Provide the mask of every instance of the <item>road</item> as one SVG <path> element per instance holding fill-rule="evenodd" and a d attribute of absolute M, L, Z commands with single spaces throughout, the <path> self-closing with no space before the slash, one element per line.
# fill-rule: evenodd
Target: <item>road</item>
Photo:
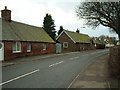
<path fill-rule="evenodd" d="M 55 57 L 47 58 L 45 58 L 41 60 L 37 60 L 29 62 L 25 62 L 20 64 L 12 65 L 13 66 L 3 67 L 2 70 L 2 77 L 3 81 L 0 84 L 3 88 L 65 88 L 69 87 L 69 86 L 76 76 L 90 64 L 97 60 L 102 56 L 107 55 L 109 51 L 106 49 L 104 50 L 95 50 L 79 52 L 74 52 L 63 55 L 59 55 Z"/>

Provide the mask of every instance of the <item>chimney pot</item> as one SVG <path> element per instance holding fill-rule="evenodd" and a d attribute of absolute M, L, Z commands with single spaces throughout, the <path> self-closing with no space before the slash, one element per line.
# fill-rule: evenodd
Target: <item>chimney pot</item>
<path fill-rule="evenodd" d="M 76 32 L 79 33 L 81 32 L 77 29 Z"/>
<path fill-rule="evenodd" d="M 7 7 L 6 5 L 4 10 L 1 10 L 1 15 L 2 19 L 4 19 L 8 21 L 11 21 L 11 10 L 8 10 Z"/>
<path fill-rule="evenodd" d="M 7 6 L 5 6 L 5 10 L 7 10 Z"/>

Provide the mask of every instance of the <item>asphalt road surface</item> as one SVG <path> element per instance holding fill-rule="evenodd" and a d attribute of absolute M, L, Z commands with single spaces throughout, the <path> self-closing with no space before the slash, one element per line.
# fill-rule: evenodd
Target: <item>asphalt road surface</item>
<path fill-rule="evenodd" d="M 4 67 L 2 69 L 2 78 L 3 80 L 1 84 L 0 82 L 0 86 L 1 86 L 4 88 L 67 88 L 77 75 L 83 70 L 90 64 L 97 60 L 102 56 L 107 55 L 109 51 L 106 49 L 103 49 L 99 50 L 95 50 L 79 52 L 74 52 L 63 55 L 60 55 L 53 57 L 46 58 L 29 62 L 25 62 L 23 63 L 10 66 Z"/>

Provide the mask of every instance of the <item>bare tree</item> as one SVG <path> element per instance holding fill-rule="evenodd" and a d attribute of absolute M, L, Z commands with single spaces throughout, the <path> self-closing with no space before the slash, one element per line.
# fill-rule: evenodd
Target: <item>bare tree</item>
<path fill-rule="evenodd" d="M 91 26 L 95 28 L 101 24 L 102 25 L 108 27 L 114 31 L 118 34 L 120 40 L 120 1 L 118 2 L 83 2 L 77 7 L 76 12 L 78 17 L 81 18 L 85 19 L 86 23 L 86 25 Z"/>

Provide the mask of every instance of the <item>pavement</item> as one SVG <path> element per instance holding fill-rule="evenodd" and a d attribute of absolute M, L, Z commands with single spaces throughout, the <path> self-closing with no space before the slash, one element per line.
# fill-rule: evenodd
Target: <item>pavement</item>
<path fill-rule="evenodd" d="M 104 55 L 106 56 L 103 56 L 98 60 L 95 62 L 89 65 L 86 69 L 79 73 L 78 77 L 77 75 L 76 77 L 73 81 L 69 87 L 70 88 L 110 88 L 109 78 L 108 69 L 108 62 L 107 64 L 108 60 L 108 55 Z"/>
<path fill-rule="evenodd" d="M 72 81 L 69 82 L 71 82 L 68 86 L 67 88 L 69 89 L 70 88 L 112 88 L 110 87 L 114 84 L 117 85 L 113 87 L 115 88 L 119 85 L 116 84 L 118 84 L 115 79 L 111 79 L 109 75 L 108 65 L 107 61 L 108 63 L 108 59 L 109 55 L 108 54 L 104 54 L 106 55 L 103 55 L 94 62 L 93 62 L 90 64 L 78 74 L 77 75 Z M 15 59 L 8 62 L 4 62 L 3 61 L 2 66 L 5 67 L 12 65 L 21 64 L 25 62 L 29 62 L 34 61 L 41 60 L 49 58 L 61 56 L 68 55 L 73 53 L 77 53 L 76 52 L 72 52 L 70 53 L 54 54 L 41 55 L 37 56 L 24 57 Z M 76 58 L 70 58 L 72 60 Z M 16 84 L 15 82 L 14 86 Z M 88 51 L 83 51 L 86 52 Z"/>
<path fill-rule="evenodd" d="M 120 88 L 120 80 L 118 80 L 118 79 L 111 76 L 109 70 L 109 66 L 108 62 L 109 58 L 109 54 L 104 56 L 103 56 L 100 58 L 95 62 L 91 64 L 85 69 L 77 75 L 73 81 L 71 83 L 68 88 L 103 88 L 112 89 L 112 88 L 116 90 L 119 90 Z"/>

